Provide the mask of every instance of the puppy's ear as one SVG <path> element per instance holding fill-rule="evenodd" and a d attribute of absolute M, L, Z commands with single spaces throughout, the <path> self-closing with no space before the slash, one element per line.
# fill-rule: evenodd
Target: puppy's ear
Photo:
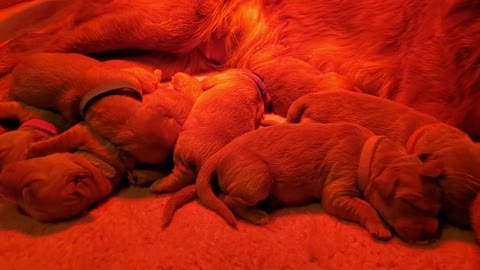
<path fill-rule="evenodd" d="M 391 171 L 386 171 L 381 174 L 377 177 L 371 180 L 372 182 L 373 187 L 379 194 L 382 198 L 387 199 L 391 198 L 394 194 L 394 192 L 398 183 L 398 177 L 395 172 Z"/>

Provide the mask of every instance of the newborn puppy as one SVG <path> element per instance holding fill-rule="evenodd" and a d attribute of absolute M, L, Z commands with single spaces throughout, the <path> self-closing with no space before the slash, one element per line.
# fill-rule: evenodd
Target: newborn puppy
<path fill-rule="evenodd" d="M 181 126 L 165 108 L 142 103 L 142 94 L 145 90 L 144 84 L 140 83 L 141 79 L 132 73 L 106 67 L 105 64 L 84 56 L 76 54 L 33 54 L 22 64 L 16 67 L 11 92 L 11 96 L 38 107 L 47 108 L 58 111 L 71 123 L 77 123 L 78 119 L 83 119 L 86 125 L 94 130 L 121 149 L 123 159 L 135 162 L 155 165 L 164 162 L 171 153 L 176 139 Z M 38 156 L 40 152 L 54 153 L 56 147 L 47 141 L 43 146 L 51 149 L 45 149 L 36 144 L 30 148 L 32 156 Z M 80 127 L 66 132 L 79 132 L 83 134 L 89 134 Z M 156 85 L 145 83 L 150 87 L 149 91 L 153 91 Z M 155 76 L 160 79 L 161 73 L 157 71 Z"/>
<path fill-rule="evenodd" d="M 87 152 L 79 151 L 74 153 L 61 153 L 14 162 L 6 165 L 0 174 L 0 196 L 12 203 L 17 205 L 25 212 L 39 221 L 55 221 L 70 218 L 80 214 L 109 195 L 119 183 L 120 177 L 115 168 L 102 159 Z"/>
<path fill-rule="evenodd" d="M 26 105 L 16 102 L 0 102 L 0 119 L 15 119 L 19 121 L 20 125 L 17 129 L 6 131 L 0 134 L 0 172 L 4 165 L 15 161 L 24 159 L 26 150 L 31 143 L 47 139 L 58 134 L 67 128 L 67 124 L 61 116 L 55 113 Z"/>
<path fill-rule="evenodd" d="M 33 53 L 28 56 L 15 67 L 12 73 L 12 80 L 9 94 L 11 100 L 19 100 L 26 104 L 40 108 L 57 112 L 72 124 L 79 122 L 81 118 L 79 108 L 82 98 L 93 90 L 103 86 L 120 82 L 128 82 L 133 90 L 140 90 L 139 96 L 141 100 L 141 94 L 155 91 L 158 80 L 153 73 L 150 78 L 139 70 L 130 68 L 122 70 L 88 57 L 80 54 L 66 53 Z"/>
<path fill-rule="evenodd" d="M 472 141 L 467 135 L 456 128 L 443 123 L 428 115 L 418 112 L 411 108 L 392 101 L 364 94 L 348 92 L 332 92 L 327 92 L 308 94 L 298 99 L 290 108 L 287 115 L 287 123 L 312 122 L 328 123 L 341 121 L 356 123 L 369 129 L 378 135 L 384 135 L 406 146 L 407 150 L 412 153 L 423 156 L 429 160 L 438 160 L 444 164 L 443 178 L 440 182 L 444 194 L 442 207 L 447 219 L 452 224 L 464 228 L 470 227 L 469 206 L 480 188 L 480 145 Z"/>
<path fill-rule="evenodd" d="M 202 203 L 225 218 L 229 224 L 236 227 L 236 219 L 232 212 L 254 224 L 266 224 L 270 217 L 263 211 L 253 208 L 261 201 L 268 199 L 289 204 L 297 204 L 315 200 L 321 200 L 323 208 L 330 214 L 338 218 L 358 223 L 362 226 L 375 238 L 386 240 L 391 238 L 391 232 L 383 222 L 382 217 L 404 241 L 414 242 L 430 240 L 437 234 L 440 202 L 440 190 L 435 180 L 440 174 L 437 162 L 428 162 L 424 164 L 414 155 L 409 155 L 402 146 L 385 137 L 376 136 L 370 131 L 358 125 L 347 123 L 326 124 L 307 123 L 292 125 L 280 125 L 256 130 L 237 138 L 209 158 L 199 171 L 197 181 L 197 192 Z M 214 195 L 211 184 L 216 178 L 224 196 L 222 200 Z"/>
<path fill-rule="evenodd" d="M 154 183 L 151 188 L 154 192 L 170 192 L 175 191 L 195 181 L 196 173 L 208 157 L 235 138 L 258 127 L 269 101 L 262 83 L 261 79 L 249 71 L 240 69 L 230 69 L 220 73 L 207 77 L 202 82 L 203 93 L 199 96 L 185 122 L 174 149 L 174 167 L 170 175 Z"/>

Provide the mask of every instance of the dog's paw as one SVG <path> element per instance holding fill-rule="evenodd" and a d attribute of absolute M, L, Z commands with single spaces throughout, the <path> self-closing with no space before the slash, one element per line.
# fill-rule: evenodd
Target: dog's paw
<path fill-rule="evenodd" d="M 127 178 L 130 183 L 134 185 L 142 186 L 146 186 L 152 184 L 158 177 L 158 175 L 147 170 L 132 170 L 127 172 Z"/>
<path fill-rule="evenodd" d="M 383 224 L 371 223 L 373 224 L 367 224 L 366 227 L 367 231 L 376 239 L 384 241 L 390 240 L 392 237 L 391 231 Z"/>
<path fill-rule="evenodd" d="M 27 159 L 43 156 L 42 151 L 35 146 L 35 144 L 31 144 L 27 146 L 24 153 L 24 157 Z"/>

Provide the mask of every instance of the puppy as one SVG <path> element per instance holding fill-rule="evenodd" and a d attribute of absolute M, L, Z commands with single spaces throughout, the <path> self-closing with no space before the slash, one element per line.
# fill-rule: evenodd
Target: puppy
<path fill-rule="evenodd" d="M 25 151 L 31 143 L 48 139 L 66 130 L 68 126 L 64 119 L 59 115 L 55 113 L 12 101 L 13 102 L 0 102 L 0 119 L 14 119 L 20 121 L 20 126 L 12 130 L 6 130 L 0 134 L 0 171 L 5 165 L 25 158 Z"/>
<path fill-rule="evenodd" d="M 79 119 L 83 119 L 87 126 L 92 128 L 101 135 L 120 148 L 124 160 L 155 165 L 164 162 L 170 154 L 181 127 L 166 108 L 142 103 L 144 84 L 138 83 L 140 76 L 136 76 L 131 72 L 124 72 L 106 67 L 96 60 L 77 54 L 33 54 L 28 60 L 15 69 L 11 92 L 11 97 L 42 108 L 46 108 L 60 112 L 69 122 L 76 123 Z M 39 156 L 34 151 L 41 152 L 46 151 L 37 145 L 30 149 L 34 156 Z M 82 130 L 82 125 L 67 132 L 90 133 Z M 44 146 L 52 149 L 47 151 L 52 154 L 56 147 L 46 141 Z M 157 85 L 146 83 L 152 92 Z M 156 77 L 160 79 L 161 75 L 157 70 Z M 44 87 L 37 87 L 38 83 Z"/>
<path fill-rule="evenodd" d="M 465 205 L 470 205 L 476 194 L 480 189 L 480 145 L 472 141 L 467 135 L 456 128 L 443 123 L 432 117 L 395 102 L 369 95 L 349 92 L 332 92 L 315 93 L 306 95 L 298 99 L 290 108 L 287 115 L 287 123 L 312 122 L 328 123 L 341 121 L 356 123 L 369 129 L 378 135 L 384 135 L 406 146 L 409 152 L 424 156 L 429 160 L 438 160 L 444 164 L 443 178 L 440 183 L 444 194 L 443 205 L 447 220 L 452 224 L 464 228 L 468 228 L 470 224 L 469 211 Z"/>
<path fill-rule="evenodd" d="M 173 192 L 193 182 L 198 171 L 207 158 L 235 138 L 258 127 L 269 101 L 262 83 L 261 79 L 249 71 L 240 69 L 230 69 L 221 73 L 205 78 L 202 82 L 203 92 L 195 103 L 183 126 L 174 150 L 174 167 L 170 175 L 165 178 L 159 180 L 152 185 L 151 190 L 155 192 Z"/>
<path fill-rule="evenodd" d="M 101 140 L 98 135 L 98 141 L 89 141 L 89 144 L 79 145 L 78 149 L 72 153 L 60 153 L 29 159 L 17 161 L 6 165 L 0 173 L 0 196 L 10 202 L 19 206 L 23 211 L 39 221 L 56 221 L 71 218 L 85 212 L 89 208 L 104 199 L 120 185 L 121 176 L 125 173 L 125 169 L 116 156 L 114 147 L 107 140 Z M 98 155 L 99 149 L 103 149 L 103 155 Z M 91 151 L 92 147 L 97 149 Z"/>
<path fill-rule="evenodd" d="M 236 227 L 236 219 L 231 211 L 254 224 L 266 224 L 270 217 L 263 211 L 252 208 L 260 202 L 268 198 L 284 203 L 291 204 L 304 203 L 311 200 L 321 200 L 323 208 L 330 214 L 339 218 L 359 223 L 375 238 L 386 240 L 391 238 L 391 232 L 383 222 L 382 217 L 404 241 L 414 242 L 430 240 L 437 234 L 440 203 L 440 190 L 435 180 L 440 174 L 437 162 L 422 163 L 417 156 L 408 154 L 402 146 L 385 137 L 377 136 L 365 128 L 354 124 L 346 123 L 326 124 L 307 123 L 292 125 L 280 125 L 256 130 L 237 138 L 209 158 L 199 172 L 197 180 L 197 193 L 202 203 L 225 218 L 229 224 Z M 223 201 L 214 195 L 211 184 L 217 178 L 219 186 L 224 195 Z"/>
<path fill-rule="evenodd" d="M 116 83 L 120 81 L 125 82 L 132 85 L 131 88 L 140 90 L 139 97 L 143 93 L 154 92 L 158 81 L 152 73 L 149 79 L 145 78 L 149 76 L 144 74 L 137 69 L 132 72 L 118 69 L 108 65 L 108 63 L 102 63 L 94 59 L 83 55 L 70 53 L 33 53 L 28 56 L 15 67 L 12 73 L 12 80 L 9 95 L 9 99 L 21 101 L 26 104 L 40 108 L 58 112 L 68 121 L 73 124 L 78 122 L 82 119 L 80 113 L 79 108 L 82 98 L 93 90 L 103 86 Z"/>

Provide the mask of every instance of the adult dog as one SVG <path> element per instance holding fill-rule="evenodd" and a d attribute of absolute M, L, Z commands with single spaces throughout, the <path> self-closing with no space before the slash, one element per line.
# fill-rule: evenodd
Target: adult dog
<path fill-rule="evenodd" d="M 480 135 L 480 85 L 479 58 L 480 28 L 478 2 L 474 0 L 387 0 L 380 3 L 375 0 L 348 2 L 333 0 L 314 0 L 306 4 L 303 0 L 283 1 L 258 0 L 156 1 L 151 0 L 79 1 L 73 3 L 78 7 L 65 10 L 63 16 L 69 20 L 63 29 L 36 35 L 26 34 L 12 40 L 1 48 L 0 74 L 7 74 L 28 51 L 47 51 L 95 53 L 125 49 L 155 50 L 196 57 L 193 65 L 208 62 L 215 66 L 248 68 L 263 77 L 272 99 L 273 111 L 284 115 L 290 103 L 306 92 L 302 89 L 314 89 L 319 76 L 330 71 L 346 76 L 359 90 L 405 104 L 459 128 L 477 140 Z"/>
<path fill-rule="evenodd" d="M 435 179 L 441 172 L 441 164 L 431 161 L 423 164 L 416 155 L 407 154 L 406 149 L 386 137 L 376 136 L 367 129 L 355 124 L 345 123 L 326 124 L 306 123 L 305 124 L 281 125 L 259 129 L 239 137 L 211 156 L 200 170 L 197 179 L 197 192 L 201 202 L 225 218 L 229 224 L 236 226 L 236 220 L 231 211 L 243 218 L 256 224 L 264 224 L 270 219 L 264 211 L 254 208 L 259 202 L 269 198 L 288 204 L 304 203 L 313 200 L 321 200 L 323 208 L 333 216 L 361 224 L 373 237 L 386 240 L 391 237 L 390 231 L 383 222 L 382 218 L 395 230 L 402 239 L 412 242 L 430 240 L 436 235 L 438 228 L 438 215 L 440 207 L 440 190 Z M 218 178 L 218 184 L 224 196 L 222 200 L 214 195 L 211 184 Z"/>

